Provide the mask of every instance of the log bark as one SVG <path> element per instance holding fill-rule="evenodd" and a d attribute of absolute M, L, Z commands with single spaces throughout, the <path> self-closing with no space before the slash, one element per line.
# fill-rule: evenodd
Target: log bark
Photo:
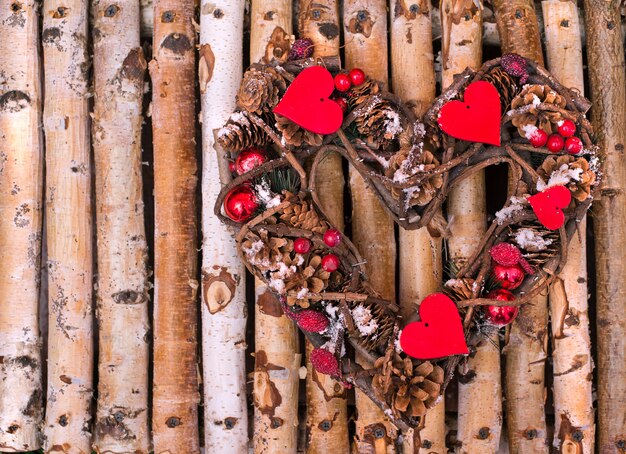
<path fill-rule="evenodd" d="M 38 40 L 39 22 L 38 5 L 35 1 L 16 2 L 1 0 L 0 6 L 0 121 L 0 355 L 3 359 L 0 365 L 0 449 L 4 452 L 18 452 L 39 449 L 41 445 L 40 423 L 43 415 L 42 400 L 42 374 L 41 343 L 38 316 L 40 278 L 43 206 L 43 144 L 40 127 L 42 111 L 41 70 Z"/>
<path fill-rule="evenodd" d="M 544 65 L 539 28 L 533 0 L 495 0 L 492 2 L 498 31 L 502 53 L 516 53 L 530 59 L 534 60 L 541 65 Z"/>
<path fill-rule="evenodd" d="M 595 430 L 592 391 L 592 372 L 593 366 L 589 331 L 586 238 L 586 219 L 578 225 L 578 235 L 574 236 L 568 247 L 567 262 L 560 276 L 551 287 L 549 295 L 552 330 L 553 387 L 555 415 L 555 426 L 554 447 L 564 452 L 594 452 Z M 584 93 L 581 29 L 576 3 L 571 1 L 543 0 L 542 5 L 546 33 L 545 38 L 548 70 L 565 86 Z"/>
<path fill-rule="evenodd" d="M 624 146 L 626 142 L 626 81 L 623 38 L 619 28 L 620 18 L 620 1 L 604 2 L 589 0 L 584 2 L 587 28 L 587 54 L 592 106 L 592 119 L 600 151 L 604 178 L 599 196 L 594 203 L 594 222 L 596 265 L 596 284 L 598 367 L 598 408 L 599 452 L 603 454 L 623 451 L 626 447 L 626 351 L 626 327 L 620 318 L 626 309 L 626 292 L 623 281 L 626 274 L 626 168 L 624 164 Z"/>
<path fill-rule="evenodd" d="M 91 404 L 93 376 L 93 356 L 92 305 L 93 271 L 91 175 L 88 95 L 89 88 L 87 44 L 88 2 L 80 0 L 67 1 L 48 0 L 43 3 L 43 39 L 45 92 L 43 122 L 46 139 L 46 208 L 49 297 L 49 335 L 46 421 L 44 427 L 44 450 L 49 453 L 60 452 L 91 453 Z"/>
<path fill-rule="evenodd" d="M 213 208 L 222 186 L 231 180 L 228 157 L 215 141 L 217 132 L 235 109 L 235 99 L 242 75 L 243 22 L 244 0 L 203 1 L 201 13 L 199 77 L 202 104 L 203 166 L 202 189 L 203 198 L 202 221 L 203 240 L 202 285 L 202 331 L 205 452 L 229 452 L 235 454 L 248 454 L 248 417 L 246 395 L 245 355 L 246 347 L 245 337 L 247 316 L 245 276 L 245 268 L 237 253 L 233 232 L 213 215 Z"/>
<path fill-rule="evenodd" d="M 404 0 L 395 0 L 391 2 L 390 15 L 391 67 L 392 91 L 408 104 L 419 118 L 426 111 L 435 96 L 435 77 L 430 4 L 426 2 L 409 6 Z M 403 229 L 399 229 L 399 299 L 403 318 L 407 321 L 414 317 L 421 300 L 438 289 L 441 283 L 442 271 L 441 252 L 442 240 L 431 236 L 426 228 L 411 231 Z M 424 426 L 419 432 L 420 445 L 415 446 L 413 430 L 403 435 L 403 453 L 447 453 L 445 445 L 446 428 L 445 423 L 445 403 L 443 397 L 435 407 L 430 409 L 425 417 Z"/>
<path fill-rule="evenodd" d="M 97 254 L 98 263 L 97 312 L 99 327 L 98 400 L 95 428 L 95 449 L 101 453 L 147 453 L 149 449 L 148 406 L 148 368 L 149 348 L 147 336 L 149 331 L 148 302 L 147 244 L 145 231 L 142 193 L 141 144 L 142 106 L 146 63 L 140 46 L 139 27 L 139 5 L 134 1 L 122 0 L 115 4 L 94 0 L 92 7 L 94 22 L 94 67 L 95 99 L 93 121 L 93 139 L 96 188 Z"/>
<path fill-rule="evenodd" d="M 152 110 L 154 154 L 155 241 L 154 340 L 154 373 L 152 426 L 155 454 L 194 454 L 199 452 L 198 425 L 198 405 L 199 401 L 196 345 L 197 313 L 196 298 L 199 285 L 197 279 L 197 230 L 196 207 L 197 168 L 195 142 L 195 54 L 194 3 L 188 0 L 160 0 L 155 3 L 154 16 L 155 20 L 153 47 L 154 57 L 149 66 L 153 85 Z"/>

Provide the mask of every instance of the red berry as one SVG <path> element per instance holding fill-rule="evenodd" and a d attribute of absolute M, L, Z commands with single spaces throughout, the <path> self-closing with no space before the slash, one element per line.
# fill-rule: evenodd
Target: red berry
<path fill-rule="evenodd" d="M 546 144 L 548 139 L 548 135 L 544 130 L 540 129 L 537 129 L 530 135 L 529 140 L 532 146 L 536 148 L 542 147 Z"/>
<path fill-rule="evenodd" d="M 333 375 L 337 376 L 340 375 L 339 364 L 337 360 L 333 354 L 327 350 L 320 348 L 315 348 L 310 355 L 310 361 L 313 366 L 317 372 L 328 375 Z"/>
<path fill-rule="evenodd" d="M 313 50 L 314 45 L 313 41 L 307 38 L 302 38 L 295 41 L 292 46 L 289 53 L 288 60 L 296 60 L 308 58 L 313 54 Z"/>
<path fill-rule="evenodd" d="M 340 92 L 344 92 L 348 91 L 351 87 L 351 81 L 350 77 L 346 74 L 340 73 L 335 76 L 334 79 L 335 88 Z"/>
<path fill-rule="evenodd" d="M 345 99 L 340 97 L 333 98 L 333 100 L 341 107 L 344 114 L 347 112 L 349 107 Z"/>
<path fill-rule="evenodd" d="M 565 150 L 570 154 L 574 155 L 580 153 L 583 149 L 583 144 L 580 138 L 576 137 L 569 137 L 565 142 Z"/>
<path fill-rule="evenodd" d="M 261 165 L 267 161 L 267 155 L 265 151 L 261 149 L 253 147 L 242 151 L 237 157 L 235 164 L 235 169 L 237 174 L 241 175 L 252 170 L 257 167 Z"/>
<path fill-rule="evenodd" d="M 576 131 L 576 124 L 572 121 L 568 119 L 562 121 L 558 127 L 558 133 L 565 138 L 570 137 L 574 135 Z"/>
<path fill-rule="evenodd" d="M 358 68 L 354 68 L 349 72 L 349 76 L 351 81 L 354 86 L 358 86 L 364 83 L 366 78 L 365 74 L 362 70 Z"/>
<path fill-rule="evenodd" d="M 296 316 L 296 320 L 299 327 L 303 330 L 309 332 L 321 333 L 327 329 L 329 325 L 329 321 L 327 317 L 322 313 L 318 311 L 308 309 L 298 312 Z"/>
<path fill-rule="evenodd" d="M 324 270 L 328 272 L 332 272 L 336 271 L 339 267 L 340 262 L 338 257 L 334 254 L 328 254 L 322 258 L 322 260 L 321 265 Z"/>
<path fill-rule="evenodd" d="M 328 229 L 324 234 L 323 239 L 324 243 L 328 246 L 332 248 L 333 248 L 340 244 L 341 240 L 341 234 L 338 230 L 334 229 Z"/>
<path fill-rule="evenodd" d="M 497 281 L 501 284 L 503 288 L 509 290 L 517 288 L 523 282 L 525 275 L 523 268 L 519 265 L 508 266 L 498 265 L 493 266 L 493 273 Z"/>
<path fill-rule="evenodd" d="M 224 200 L 224 210 L 227 216 L 237 222 L 242 222 L 247 220 L 252 216 L 259 206 L 255 193 L 249 186 L 244 185 L 233 188 L 227 195 Z"/>
<path fill-rule="evenodd" d="M 554 153 L 556 153 L 562 150 L 564 146 L 564 138 L 557 134 L 553 134 L 548 137 L 547 144 L 547 146 L 548 150 Z"/>
<path fill-rule="evenodd" d="M 235 163 L 233 161 L 229 161 L 228 166 L 229 164 L 229 170 L 231 173 L 235 173 L 236 169 L 235 167 Z"/>
<path fill-rule="evenodd" d="M 309 252 L 311 248 L 311 241 L 305 238 L 297 238 L 294 242 L 294 251 L 299 254 L 304 254 Z"/>
<path fill-rule="evenodd" d="M 492 305 L 484 307 L 483 311 L 488 322 L 496 326 L 501 327 L 507 325 L 513 321 L 519 312 L 519 306 L 499 306 Z M 515 296 L 507 290 L 503 289 L 495 290 L 487 294 L 487 298 L 503 301 L 511 301 L 515 300 Z"/>
<path fill-rule="evenodd" d="M 503 243 L 505 242 L 497 244 L 490 249 L 490 254 L 495 262 L 500 265 L 507 266 L 512 266 L 518 264 L 522 257 L 521 253 L 517 247 L 509 243 Z"/>

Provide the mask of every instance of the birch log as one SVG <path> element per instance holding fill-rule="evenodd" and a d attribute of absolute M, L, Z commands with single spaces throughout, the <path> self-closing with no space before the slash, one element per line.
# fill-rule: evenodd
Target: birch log
<path fill-rule="evenodd" d="M 42 402 L 42 366 L 38 314 L 43 207 L 43 147 L 40 127 L 42 108 L 40 73 L 38 4 L 34 1 L 18 2 L 0 0 L 0 72 L 0 355 L 3 359 L 0 365 L 0 450 L 4 452 L 16 452 L 39 449 L 41 445 L 40 426 L 43 413 Z"/>
<path fill-rule="evenodd" d="M 227 184 L 231 178 L 226 155 L 216 142 L 216 133 L 235 109 L 235 98 L 242 76 L 243 25 L 244 0 L 204 1 L 201 7 L 201 19 L 199 77 L 202 106 L 203 164 L 202 191 L 203 196 L 202 219 L 203 242 L 202 283 L 202 331 L 205 452 L 228 452 L 234 454 L 248 454 L 248 425 L 245 366 L 245 336 L 247 315 L 245 277 L 245 268 L 238 255 L 233 234 L 213 213 L 213 208 L 223 184 Z"/>
<path fill-rule="evenodd" d="M 197 239 L 196 206 L 197 168 L 195 142 L 195 54 L 194 3 L 189 0 L 157 0 L 154 11 L 155 23 L 153 46 L 154 57 L 149 66 L 153 86 L 152 109 L 154 156 L 155 236 L 154 342 L 154 373 L 152 426 L 155 454 L 199 454 L 198 423 L 198 405 L 199 401 L 196 345 L 197 305 Z"/>
<path fill-rule="evenodd" d="M 578 226 L 578 232 L 569 245 L 566 264 L 561 275 L 551 287 L 549 295 L 552 330 L 553 389 L 555 414 L 555 427 L 554 446 L 562 452 L 581 453 L 594 452 L 595 430 L 592 391 L 592 358 L 589 332 L 586 239 L 586 219 Z M 545 27 L 545 39 L 548 69 L 565 86 L 584 93 L 581 29 L 576 3 L 572 1 L 544 0 L 542 5 Z"/>
<path fill-rule="evenodd" d="M 256 301 L 255 310 L 255 368 L 253 373 L 254 391 L 254 430 L 253 441 L 255 454 L 295 454 L 297 447 L 299 368 L 301 361 L 297 330 L 294 323 L 284 315 L 277 299 L 260 280 L 255 280 Z M 251 27 L 250 58 L 252 63 L 264 59 L 281 58 L 288 49 L 272 44 L 278 39 L 290 36 L 292 32 L 292 0 L 253 0 L 251 12 Z"/>
<path fill-rule="evenodd" d="M 89 89 L 87 43 L 88 3 L 83 0 L 62 1 L 46 0 L 43 4 L 43 40 L 45 92 L 43 121 L 46 138 L 46 203 L 49 298 L 49 332 L 47 398 L 44 450 L 48 453 L 62 452 L 91 453 L 91 405 L 93 374 L 92 291 L 93 268 L 91 178 L 88 90 Z"/>
<path fill-rule="evenodd" d="M 402 100 L 410 105 L 417 116 L 423 115 L 435 96 L 435 77 L 430 4 L 426 2 L 408 6 L 404 0 L 393 0 L 390 10 L 391 66 L 392 89 Z M 442 273 L 441 252 L 441 238 L 430 237 L 427 227 L 413 231 L 399 229 L 399 297 L 403 318 L 407 321 L 414 317 L 420 301 L 439 287 Z M 445 403 L 442 396 L 441 401 L 426 414 L 424 427 L 419 432 L 420 446 L 415 446 L 412 432 L 403 435 L 403 453 L 446 453 L 445 440 L 446 431 L 445 420 Z"/>
<path fill-rule="evenodd" d="M 98 0 L 94 0 L 92 5 L 93 21 L 95 102 L 93 120 L 93 138 L 96 185 L 97 253 L 98 263 L 97 312 L 99 324 L 98 400 L 95 431 L 95 449 L 101 453 L 149 453 L 148 411 L 148 298 L 147 253 L 142 194 L 141 143 L 142 105 L 146 62 L 140 47 L 139 26 L 139 6 L 136 1 L 121 0 L 114 4 Z"/>
<path fill-rule="evenodd" d="M 626 288 L 623 283 L 626 272 L 626 171 L 624 149 L 626 142 L 626 80 L 623 38 L 619 28 L 620 20 L 620 1 L 584 1 L 587 29 L 587 52 L 592 105 L 592 120 L 600 149 L 604 178 L 599 197 L 594 203 L 594 225 L 597 279 L 596 284 L 598 362 L 598 406 L 599 452 L 603 454 L 626 451 L 626 339 L 626 327 L 621 317 L 626 311 Z"/>
<path fill-rule="evenodd" d="M 395 300 L 396 247 L 393 222 L 374 194 L 366 185 L 363 179 L 354 169 L 350 167 L 350 188 L 352 200 L 352 239 L 366 261 L 366 271 L 373 288 L 385 298 Z M 345 65 L 348 69 L 359 67 L 370 77 L 386 83 L 388 78 L 387 35 L 387 19 L 386 2 L 382 0 L 344 0 L 343 20 L 345 47 Z M 361 454 L 374 453 L 378 454 L 395 452 L 394 443 L 397 436 L 397 430 L 386 418 L 381 410 L 370 401 L 364 394 L 357 390 L 356 395 L 357 416 L 356 423 L 356 433 L 353 450 Z M 357 355 L 356 361 L 360 362 L 361 358 Z"/>
<path fill-rule="evenodd" d="M 502 398 L 501 394 L 499 338 L 497 332 L 480 340 L 473 355 L 468 358 L 466 369 L 459 377 L 458 424 L 457 436 L 461 453 L 494 453 L 498 451 L 502 422 Z M 452 83 L 454 75 L 460 73 L 467 67 L 478 69 L 482 62 L 482 5 L 469 0 L 442 0 L 440 5 L 442 16 L 442 86 L 447 87 Z M 486 228 L 486 197 L 484 172 L 480 172 L 460 183 L 451 191 L 448 200 L 448 218 L 450 233 L 448 241 L 449 258 L 455 266 L 460 268 L 469 258 L 477 247 Z"/>
<path fill-rule="evenodd" d="M 346 392 L 342 384 L 327 375 L 316 373 L 308 360 L 313 345 L 306 340 L 307 367 L 306 391 L 307 395 L 306 450 L 307 454 L 322 454 L 328 452 L 349 452 L 349 447 L 347 407 Z M 301 0 L 299 6 L 298 22 L 299 36 L 311 39 L 314 44 L 313 57 L 322 57 L 339 55 L 339 13 L 337 0 Z M 343 205 L 344 183 L 342 160 L 338 153 L 328 153 L 318 165 L 316 186 L 323 189 L 318 193 L 323 208 L 333 225 L 340 230 L 344 230 L 344 209 Z"/>
<path fill-rule="evenodd" d="M 544 405 L 546 393 L 545 384 L 545 362 L 547 355 L 547 324 L 548 320 L 547 295 L 540 295 L 521 308 L 518 316 L 511 327 L 508 341 L 503 350 L 506 356 L 506 395 L 507 427 L 511 454 L 531 452 L 548 453 Z M 501 42 L 502 53 L 513 52 L 534 60 L 543 65 L 543 57 L 538 26 L 533 2 L 529 0 L 494 0 L 493 6 Z"/>

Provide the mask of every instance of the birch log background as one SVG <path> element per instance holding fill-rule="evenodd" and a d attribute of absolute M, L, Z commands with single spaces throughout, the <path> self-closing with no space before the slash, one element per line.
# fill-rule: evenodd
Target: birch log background
<path fill-rule="evenodd" d="M 624 52 L 626 6 L 623 1 L 443 0 L 222 0 L 60 1 L 0 0 L 0 452 L 100 453 L 212 453 L 340 454 L 477 453 L 626 453 L 626 324 L 625 257 L 626 192 L 626 76 Z M 430 410 L 420 431 L 400 433 L 366 397 L 313 370 L 305 356 L 311 350 L 274 297 L 248 275 L 237 255 L 231 233 L 213 214 L 213 203 L 222 186 L 232 178 L 227 154 L 215 143 L 217 131 L 234 108 L 243 69 L 260 59 L 285 59 L 290 42 L 303 36 L 314 41 L 314 57 L 340 54 L 344 69 L 359 67 L 369 76 L 387 83 L 419 115 L 458 72 L 510 51 L 544 63 L 565 85 L 590 96 L 605 180 L 593 211 L 570 245 L 566 270 L 549 291 L 524 308 L 511 328 L 485 338 L 437 407 Z M 363 181 L 338 155 L 330 154 L 319 164 L 317 190 L 327 215 L 360 247 L 373 287 L 386 298 L 397 299 L 407 320 L 413 319 L 421 299 L 438 288 L 450 262 L 462 260 L 492 214 L 489 201 L 498 188 L 489 171 L 464 182 L 444 207 L 450 238 L 444 239 L 425 228 L 417 231 L 397 229 Z M 197 204 L 197 178 L 202 177 L 201 204 Z M 47 245 L 47 255 L 41 263 L 42 239 Z M 195 341 L 201 333 L 201 355 Z"/>

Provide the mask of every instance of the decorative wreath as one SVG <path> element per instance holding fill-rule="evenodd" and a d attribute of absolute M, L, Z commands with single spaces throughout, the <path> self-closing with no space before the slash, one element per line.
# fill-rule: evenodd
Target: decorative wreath
<path fill-rule="evenodd" d="M 303 59 L 283 63 L 253 64 L 245 73 L 237 98 L 238 109 L 219 133 L 218 142 L 230 155 L 234 178 L 219 194 L 214 213 L 225 223 L 237 228 L 237 248 L 247 268 L 279 297 L 285 314 L 294 320 L 315 347 L 310 358 L 316 370 L 361 389 L 402 429 L 418 426 L 427 409 L 435 404 L 452 377 L 455 368 L 475 346 L 486 326 L 498 329 L 514 320 L 520 306 L 549 286 L 565 264 L 567 246 L 590 205 L 600 178 L 591 125 L 584 115 L 591 104 L 578 93 L 562 86 L 543 68 L 519 56 L 512 53 L 485 63 L 479 71 L 465 70 L 420 119 L 381 83 L 367 77 L 361 70 L 341 71 L 337 59 Z M 419 306 L 419 320 L 405 325 L 395 304 L 380 298 L 368 283 L 359 252 L 349 239 L 331 225 L 319 202 L 315 176 L 320 163 L 330 151 L 340 153 L 360 173 L 398 224 L 407 230 L 427 226 L 434 236 L 446 231 L 441 210 L 448 194 L 461 181 L 486 167 L 505 163 L 510 170 L 507 203 L 500 209 L 471 257 L 451 272 L 439 293 L 428 296 Z M 364 367 L 348 359 L 348 347 L 358 351 L 365 360 Z"/>

